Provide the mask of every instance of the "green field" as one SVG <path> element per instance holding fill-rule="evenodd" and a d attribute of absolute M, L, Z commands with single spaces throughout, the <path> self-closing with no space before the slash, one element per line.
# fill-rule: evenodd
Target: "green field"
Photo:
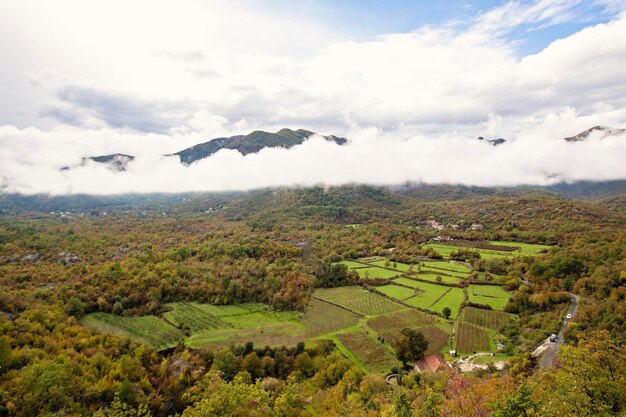
<path fill-rule="evenodd" d="M 441 317 L 417 311 L 360 287 L 341 287 L 316 290 L 303 317 L 297 312 L 279 312 L 271 310 L 267 305 L 255 303 L 221 306 L 191 302 L 178 302 L 166 304 L 168 310 L 162 316 L 124 317 L 106 313 L 87 314 L 81 321 L 86 326 L 97 331 L 113 333 L 128 337 L 159 350 L 176 346 L 182 339 L 191 349 L 212 346 L 240 345 L 250 341 L 257 346 L 292 346 L 299 342 L 320 337 L 334 339 L 344 354 L 368 371 L 385 372 L 398 364 L 389 343 L 406 327 L 420 329 L 429 341 L 429 353 L 436 353 L 449 348 L 451 324 Z M 377 287 L 377 291 L 408 304 L 440 314 L 445 306 L 451 309 L 451 319 L 457 318 L 464 296 L 463 289 L 419 281 L 400 276 L 390 284 Z M 490 332 L 508 319 L 509 315 L 494 311 L 467 309 L 463 314 L 463 326 L 457 327 L 465 332 L 457 341 L 465 352 L 484 348 L 482 335 Z M 488 300 L 494 308 L 501 308 L 509 295 L 498 286 L 471 286 L 475 302 Z"/>
<path fill-rule="evenodd" d="M 444 283 L 457 284 L 463 281 L 462 279 L 454 276 L 444 275 L 443 272 L 441 274 L 435 273 L 420 273 L 412 276 L 417 278 L 433 282 L 439 282 L 437 277 L 441 277 L 441 282 Z"/>
<path fill-rule="evenodd" d="M 172 309 L 172 310 L 163 314 L 164 318 L 175 326 L 184 329 L 188 329 L 192 332 L 202 331 L 209 329 L 215 329 L 232 328 L 233 325 L 223 320 L 218 316 L 210 313 L 200 304 L 192 302 L 179 302 L 177 303 L 171 303 L 166 306 Z"/>
<path fill-rule="evenodd" d="M 417 288 L 420 284 L 420 282 L 412 279 L 402 277 L 400 278 L 394 279 L 392 282 L 403 285 L 413 288 Z"/>
<path fill-rule="evenodd" d="M 364 316 L 370 316 L 387 313 L 404 309 L 405 307 L 386 298 L 368 291 L 359 287 L 338 287 L 340 288 L 319 289 L 315 291 L 314 297 L 323 300 Z"/>
<path fill-rule="evenodd" d="M 400 362 L 379 342 L 370 338 L 365 332 L 359 331 L 354 332 L 341 333 L 336 336 L 340 341 L 370 372 L 385 373 L 389 373 L 392 368 L 400 366 Z"/>
<path fill-rule="evenodd" d="M 171 310 L 163 314 L 163 319 L 155 316 L 123 317 L 106 313 L 95 313 L 86 315 L 81 321 L 85 326 L 95 330 L 123 335 L 151 346 L 158 350 L 174 346 L 183 338 L 186 345 L 195 348 L 212 344 L 244 343 L 250 341 L 259 345 L 291 345 L 303 340 L 305 329 L 298 312 L 273 312 L 265 305 L 256 303 L 220 306 L 190 302 L 178 302 L 165 305 Z"/>
<path fill-rule="evenodd" d="M 357 261 L 366 263 L 370 263 L 382 260 L 385 261 L 383 260 L 387 259 L 381 256 L 371 256 L 369 257 L 362 257 L 357 259 Z"/>
<path fill-rule="evenodd" d="M 502 326 L 512 321 L 512 315 L 498 311 L 481 309 L 470 307 L 463 308 L 462 321 L 484 327 L 494 330 L 498 330 Z"/>
<path fill-rule="evenodd" d="M 395 262 L 386 260 L 381 260 L 377 261 L 371 262 L 371 266 L 372 265 L 380 267 L 393 269 L 397 271 L 404 272 L 408 272 L 411 267 L 411 265 L 399 262 Z M 412 269 L 417 270 L 417 265 L 414 265 Z"/>
<path fill-rule="evenodd" d="M 516 242 L 494 241 L 490 241 L 489 244 L 501 246 L 506 246 L 517 247 L 521 250 L 513 252 L 517 255 L 533 256 L 538 255 L 545 251 L 549 250 L 552 246 L 537 244 L 531 244 Z"/>
<path fill-rule="evenodd" d="M 131 317 L 124 317 L 108 313 L 99 312 L 86 315 L 81 319 L 81 323 L 88 328 L 100 332 L 116 334 L 133 339 L 137 341 L 148 345 L 158 350 L 176 346 L 179 340 L 183 338 L 183 333 L 177 328 L 163 320 L 153 316 Z"/>
<path fill-rule="evenodd" d="M 423 268 L 433 268 L 446 270 L 460 273 L 464 274 L 468 274 L 472 271 L 468 267 L 462 264 L 455 263 L 442 261 L 428 261 L 423 263 Z"/>
<path fill-rule="evenodd" d="M 434 250 L 445 258 L 449 258 L 451 253 L 459 250 L 460 249 L 468 249 L 480 253 L 482 259 L 508 258 L 517 256 L 520 254 L 516 252 L 509 252 L 476 248 L 472 247 L 464 246 L 457 246 L 445 244 L 430 243 L 423 246 L 428 247 Z"/>
<path fill-rule="evenodd" d="M 292 346 L 304 340 L 305 330 L 305 326 L 299 322 L 283 322 L 270 325 L 258 326 L 257 324 L 247 328 L 226 329 L 195 333 L 185 340 L 186 345 L 193 348 L 197 348 L 214 345 L 217 346 L 224 346 L 232 344 L 239 345 L 250 342 L 257 346 Z"/>
<path fill-rule="evenodd" d="M 405 303 L 420 308 L 427 309 L 441 297 L 452 288 L 450 287 L 438 285 L 421 282 L 418 285 L 418 287 L 422 292 L 411 298 L 404 300 Z"/>
<path fill-rule="evenodd" d="M 354 326 L 357 324 L 360 316 L 352 312 L 316 298 L 312 298 L 307 308 L 304 318 L 304 323 L 307 337 L 312 337 Z"/>
<path fill-rule="evenodd" d="M 428 309 L 436 312 L 441 313 L 445 307 L 450 308 L 451 312 L 450 318 L 454 319 L 457 317 L 460 309 L 460 307 L 464 300 L 464 294 L 463 289 L 459 288 L 450 288 L 443 298 L 442 298 L 434 304 L 429 307 Z"/>
<path fill-rule="evenodd" d="M 497 280 L 502 281 L 506 281 L 506 276 L 493 273 L 491 273 L 491 280 L 487 280 L 487 274 L 484 272 L 479 272 L 478 276 L 476 279 L 477 282 L 487 282 L 485 283 L 493 282 Z"/>
<path fill-rule="evenodd" d="M 460 249 L 467 249 L 480 253 L 482 259 L 506 258 L 510 258 L 518 256 L 535 256 L 549 249 L 550 246 L 545 245 L 518 243 L 518 242 L 490 241 L 492 242 L 485 242 L 491 245 L 513 247 L 519 248 L 519 250 L 511 251 L 478 248 L 462 245 L 431 243 L 423 245 L 434 250 L 440 254 L 445 258 L 449 258 L 451 253 L 459 250 Z"/>
<path fill-rule="evenodd" d="M 356 273 L 362 278 L 376 279 L 379 278 L 386 279 L 393 278 L 401 274 L 399 271 L 395 271 L 378 267 L 370 267 L 366 268 L 353 269 Z"/>
<path fill-rule="evenodd" d="M 368 266 L 361 263 L 353 261 L 345 260 L 337 263 L 345 265 L 349 268 L 348 269 L 362 268 L 366 268 Z"/>
<path fill-rule="evenodd" d="M 404 300 L 410 297 L 415 295 L 415 290 L 401 286 L 395 285 L 385 285 L 383 286 L 376 287 L 376 290 L 390 297 L 400 300 Z"/>
<path fill-rule="evenodd" d="M 197 304 L 198 307 L 209 314 L 219 317 L 235 316 L 237 315 L 248 314 L 257 311 L 268 311 L 269 309 L 267 305 L 260 303 L 246 303 L 244 304 L 221 305 L 203 304 Z M 171 306 L 176 303 L 171 303 L 165 306 Z"/>
<path fill-rule="evenodd" d="M 272 311 L 265 304 L 243 304 L 232 306 L 217 306 L 202 303 L 202 307 L 220 316 L 222 320 L 231 326 L 227 329 L 206 329 L 194 332 L 185 341 L 188 346 L 195 348 L 210 345 L 241 344 L 252 341 L 255 345 L 265 345 L 276 346 L 284 344 L 291 345 L 303 340 L 305 332 L 305 327 L 300 317 L 300 313 L 291 311 L 283 312 Z"/>
<path fill-rule="evenodd" d="M 510 297 L 509 293 L 505 291 L 502 287 L 493 285 L 469 285 L 467 289 L 469 301 L 473 303 L 488 305 L 495 310 L 503 310 L 507 303 Z"/>

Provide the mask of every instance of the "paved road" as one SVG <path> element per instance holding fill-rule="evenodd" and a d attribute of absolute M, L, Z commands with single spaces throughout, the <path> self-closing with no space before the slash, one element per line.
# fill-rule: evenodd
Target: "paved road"
<path fill-rule="evenodd" d="M 545 345 L 548 346 L 545 352 L 539 361 L 539 368 L 542 369 L 546 368 L 552 365 L 560 348 L 564 341 L 564 334 L 568 327 L 569 323 L 572 319 L 567 319 L 567 315 L 559 332 L 556 342 L 543 341 Z M 571 304 L 568 312 L 573 318 L 577 308 L 578 300 L 575 295 L 570 293 L 571 300 Z"/>

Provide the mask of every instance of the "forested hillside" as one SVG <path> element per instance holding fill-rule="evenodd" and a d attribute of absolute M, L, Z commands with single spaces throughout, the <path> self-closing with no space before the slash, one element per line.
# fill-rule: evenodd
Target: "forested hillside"
<path fill-rule="evenodd" d="M 116 210 L 106 210 L 105 199 L 91 199 L 72 210 L 18 213 L 13 205 L 0 220 L 0 414 L 15 416 L 51 415 L 152 416 L 176 415 L 301 416 L 329 415 L 504 416 L 619 416 L 626 410 L 626 214 L 611 203 L 579 202 L 546 195 L 467 195 L 423 199 L 411 193 L 364 186 L 334 188 L 282 189 L 170 201 L 152 206 L 153 200 L 129 200 Z M 470 373 L 457 364 L 424 374 L 402 365 L 400 335 L 405 326 L 424 333 L 432 352 L 453 364 L 457 360 L 448 353 L 452 345 L 464 359 L 485 351 Z M 578 297 L 578 309 L 553 366 L 543 369 L 530 352 L 552 333 L 558 332 L 570 302 L 569 292 Z M 385 375 L 396 374 L 390 385 Z"/>

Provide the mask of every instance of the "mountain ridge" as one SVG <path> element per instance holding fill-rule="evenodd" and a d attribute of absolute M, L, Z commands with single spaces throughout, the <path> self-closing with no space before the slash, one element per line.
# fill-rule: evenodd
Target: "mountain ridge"
<path fill-rule="evenodd" d="M 292 130 L 286 127 L 274 133 L 260 130 L 256 130 L 246 135 L 237 135 L 229 137 L 221 137 L 212 139 L 206 142 L 200 143 L 171 154 L 167 154 L 164 156 L 178 156 L 181 163 L 187 166 L 206 158 L 223 149 L 235 150 L 245 156 L 252 153 L 256 153 L 265 148 L 289 148 L 301 144 L 317 133 L 303 129 Z M 120 172 L 125 171 L 128 164 L 134 160 L 136 156 L 120 153 L 114 153 L 106 155 L 83 157 L 80 166 L 84 166 L 89 161 L 104 164 L 110 169 Z M 324 139 L 342 146 L 347 143 L 347 139 L 333 135 L 319 135 Z M 73 167 L 65 166 L 61 170 L 69 170 Z"/>
<path fill-rule="evenodd" d="M 225 149 L 235 150 L 245 156 L 249 154 L 256 153 L 265 148 L 288 148 L 301 144 L 317 133 L 304 129 L 293 130 L 285 127 L 276 132 L 268 132 L 260 130 L 256 130 L 248 134 L 214 138 L 206 142 L 200 143 L 164 156 L 177 156 L 183 165 L 188 166 L 196 162 L 209 157 L 220 150 Z M 106 155 L 83 157 L 81 163 L 77 166 L 83 166 L 90 161 L 102 164 L 115 171 L 121 172 L 126 170 L 128 165 L 137 157 L 121 153 L 114 153 Z M 601 139 L 626 133 L 626 129 L 608 127 L 598 125 L 590 128 L 573 136 L 563 138 L 564 141 L 571 143 L 583 142 L 597 132 L 601 132 Z M 505 144 L 507 140 L 503 138 L 489 139 L 479 135 L 476 139 L 495 147 Z M 320 135 L 323 139 L 342 146 L 348 142 L 346 138 L 330 135 Z M 60 170 L 69 170 L 73 167 L 65 166 Z"/>
<path fill-rule="evenodd" d="M 626 133 L 626 129 L 620 128 L 615 128 L 597 125 L 573 136 L 564 138 L 565 142 L 580 142 L 584 141 L 590 137 L 593 133 L 598 132 L 602 133 L 600 139 L 604 139 L 607 137 L 620 135 Z"/>
<path fill-rule="evenodd" d="M 213 154 L 222 149 L 230 149 L 235 150 L 244 155 L 259 152 L 262 148 L 273 147 L 291 148 L 291 147 L 302 143 L 317 133 L 303 129 L 293 130 L 285 128 L 273 133 L 257 130 L 245 135 L 238 135 L 213 139 L 207 142 L 201 143 L 172 154 L 178 156 L 183 164 L 188 165 L 205 158 Z M 334 142 L 339 145 L 347 144 L 347 140 L 333 135 L 325 136 L 321 135 L 324 139 Z"/>

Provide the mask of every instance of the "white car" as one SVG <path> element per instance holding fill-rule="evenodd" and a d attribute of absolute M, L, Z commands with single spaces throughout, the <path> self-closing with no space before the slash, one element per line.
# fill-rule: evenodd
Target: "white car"
<path fill-rule="evenodd" d="M 554 343 L 554 341 L 555 343 L 557 339 L 557 335 L 556 334 L 552 334 L 549 338 L 549 341 Z"/>
<path fill-rule="evenodd" d="M 568 313 L 566 317 L 567 319 L 571 319 L 572 318 L 572 314 L 570 314 Z"/>

